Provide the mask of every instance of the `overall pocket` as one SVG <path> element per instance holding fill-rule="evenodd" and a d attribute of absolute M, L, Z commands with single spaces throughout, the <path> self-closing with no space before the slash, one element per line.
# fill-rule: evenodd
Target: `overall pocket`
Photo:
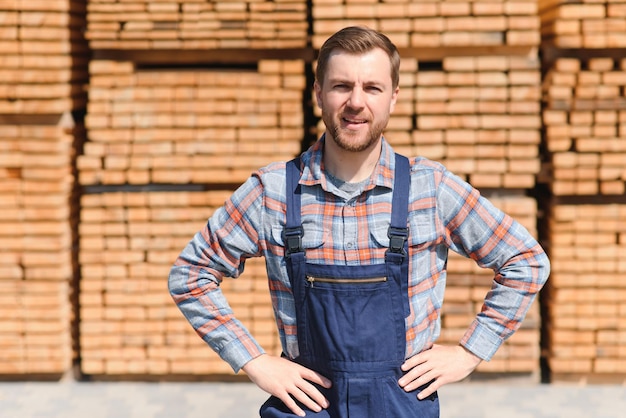
<path fill-rule="evenodd" d="M 387 362 L 397 360 L 395 347 L 398 336 L 394 324 L 393 303 L 389 289 L 389 281 L 383 276 L 365 279 L 351 278 L 336 278 L 309 276 L 306 286 L 304 305 L 307 345 L 316 357 L 339 362 Z"/>

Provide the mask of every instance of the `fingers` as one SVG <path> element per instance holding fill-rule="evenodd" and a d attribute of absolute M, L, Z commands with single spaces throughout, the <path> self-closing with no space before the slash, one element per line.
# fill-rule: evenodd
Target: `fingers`
<path fill-rule="evenodd" d="M 305 407 L 315 412 L 319 412 L 324 408 L 328 408 L 329 402 L 314 384 L 316 384 L 329 389 L 333 384 L 329 379 L 318 373 L 303 366 L 292 363 L 298 367 L 300 377 L 290 388 L 286 388 L 286 391 L 281 399 L 288 408 L 295 414 L 299 416 L 305 416 L 305 413 L 296 401 Z"/>
<path fill-rule="evenodd" d="M 398 383 L 404 390 L 408 392 L 419 388 L 438 378 L 439 376 L 434 370 L 428 369 L 425 365 L 421 365 L 412 369 L 401 378 L 399 379 Z"/>
<path fill-rule="evenodd" d="M 423 352 L 408 359 L 402 364 L 401 369 L 406 372 L 405 375 L 400 378 L 398 382 L 401 387 L 408 391 L 414 390 L 421 385 L 413 383 L 421 378 L 420 377 L 424 375 L 432 369 L 428 362 L 427 352 Z M 424 384 L 431 380 L 422 379 Z"/>
<path fill-rule="evenodd" d="M 399 379 L 398 383 L 405 391 L 409 392 L 420 388 L 422 389 L 417 395 L 419 399 L 423 399 L 433 394 L 439 387 L 443 385 L 442 380 L 442 373 L 444 372 L 437 367 L 437 362 L 433 361 L 433 353 L 441 346 L 435 345 L 431 350 L 427 350 L 406 360 L 401 369 L 407 373 Z"/>
<path fill-rule="evenodd" d="M 312 370 L 302 366 L 300 366 L 302 371 L 301 372 L 301 376 L 306 380 L 319 385 L 325 388 L 329 388 L 332 386 L 332 382 L 324 376 Z"/>
<path fill-rule="evenodd" d="M 264 354 L 250 361 L 244 366 L 244 370 L 253 382 L 263 390 L 279 398 L 295 415 L 304 416 L 303 406 L 318 413 L 322 408 L 328 407 L 328 402 L 324 396 L 318 388 L 319 386 L 328 388 L 332 385 L 330 380 L 316 372 L 289 360 Z"/>
<path fill-rule="evenodd" d="M 402 371 L 408 371 L 413 369 L 417 366 L 425 361 L 423 357 L 424 352 L 421 353 L 407 359 L 401 366 Z"/>
<path fill-rule="evenodd" d="M 329 403 L 320 391 L 312 384 L 306 381 L 304 381 L 295 386 L 286 389 L 279 397 L 288 408 L 295 414 L 299 416 L 306 416 L 300 405 L 314 412 L 319 412 L 324 408 L 328 408 Z"/>
<path fill-rule="evenodd" d="M 303 382 L 305 383 L 296 391 L 292 395 L 299 401 L 308 408 L 315 412 L 319 412 L 324 408 L 328 408 L 329 404 L 327 399 L 324 396 L 315 386 L 307 382 Z"/>
<path fill-rule="evenodd" d="M 482 360 L 461 346 L 446 346 L 434 345 L 431 349 L 423 352 L 407 360 L 402 366 L 402 370 L 406 372 L 398 381 L 399 385 L 407 391 L 414 390 L 420 388 L 424 389 L 418 395 L 418 399 L 423 399 L 431 395 L 442 386 L 450 383 L 459 381 L 467 377 L 477 366 Z"/>
<path fill-rule="evenodd" d="M 407 393 L 418 389 L 422 389 L 417 395 L 418 399 L 422 400 L 428 397 L 437 391 L 442 385 L 442 377 L 433 370 L 428 370 L 421 365 L 411 370 L 399 380 L 399 384 Z"/>
<path fill-rule="evenodd" d="M 438 380 L 433 380 L 430 384 L 424 387 L 417 395 L 418 399 L 422 400 L 430 396 L 438 390 L 442 385 Z"/>
<path fill-rule="evenodd" d="M 279 397 L 279 398 L 289 410 L 291 410 L 295 415 L 299 416 L 303 416 L 302 417 L 306 415 L 305 413 L 288 393 L 283 394 L 285 395 Z"/>
<path fill-rule="evenodd" d="M 330 405 L 328 401 L 315 385 L 316 384 L 325 388 L 329 388 L 332 386 L 332 382 L 324 376 L 314 371 L 303 366 L 300 366 L 301 370 L 301 378 L 304 379 L 300 381 L 297 387 L 298 391 L 292 394 L 299 401 L 316 412 L 319 412 L 322 408 L 326 408 Z"/>

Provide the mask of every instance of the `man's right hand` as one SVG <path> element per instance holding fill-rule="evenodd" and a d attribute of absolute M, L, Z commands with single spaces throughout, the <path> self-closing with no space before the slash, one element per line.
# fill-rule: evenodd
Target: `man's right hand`
<path fill-rule="evenodd" d="M 296 363 L 284 358 L 264 354 L 243 365 L 242 369 L 257 386 L 268 393 L 278 398 L 295 414 L 299 416 L 305 416 L 305 412 L 297 404 L 295 399 L 314 412 L 318 412 L 328 407 L 328 401 L 323 395 L 312 383 L 317 384 L 325 388 L 330 388 L 332 384 L 330 380 L 316 372 Z"/>

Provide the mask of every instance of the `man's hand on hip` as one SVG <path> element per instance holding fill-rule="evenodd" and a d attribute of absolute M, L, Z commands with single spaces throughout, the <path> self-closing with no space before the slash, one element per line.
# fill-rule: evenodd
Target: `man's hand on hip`
<path fill-rule="evenodd" d="M 406 372 L 404 376 L 398 380 L 399 385 L 407 391 L 411 391 L 428 384 L 418 395 L 418 399 L 424 399 L 432 394 L 444 385 L 462 380 L 474 371 L 482 360 L 461 346 L 449 346 L 435 345 L 430 349 L 422 352 L 406 360 L 401 369 Z"/>
<path fill-rule="evenodd" d="M 242 369 L 259 388 L 278 398 L 295 414 L 301 416 L 305 415 L 304 411 L 299 407 L 295 400 L 299 401 L 305 406 L 313 411 L 318 412 L 323 408 L 328 408 L 328 401 L 323 395 L 312 383 L 318 384 L 326 388 L 331 388 L 331 381 L 325 377 L 303 366 L 284 358 L 264 354 L 243 365 Z"/>

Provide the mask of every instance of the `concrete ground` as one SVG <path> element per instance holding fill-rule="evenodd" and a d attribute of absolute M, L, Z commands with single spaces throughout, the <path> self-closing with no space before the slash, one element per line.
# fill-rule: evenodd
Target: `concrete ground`
<path fill-rule="evenodd" d="M 258 416 L 258 408 L 268 395 L 250 383 L 200 383 L 88 382 L 62 381 L 58 382 L 0 382 L 0 418 L 116 418 L 244 418 Z M 626 418 L 626 386 L 614 385 L 536 384 L 523 384 L 466 382 L 447 386 L 440 390 L 441 418 Z"/>

